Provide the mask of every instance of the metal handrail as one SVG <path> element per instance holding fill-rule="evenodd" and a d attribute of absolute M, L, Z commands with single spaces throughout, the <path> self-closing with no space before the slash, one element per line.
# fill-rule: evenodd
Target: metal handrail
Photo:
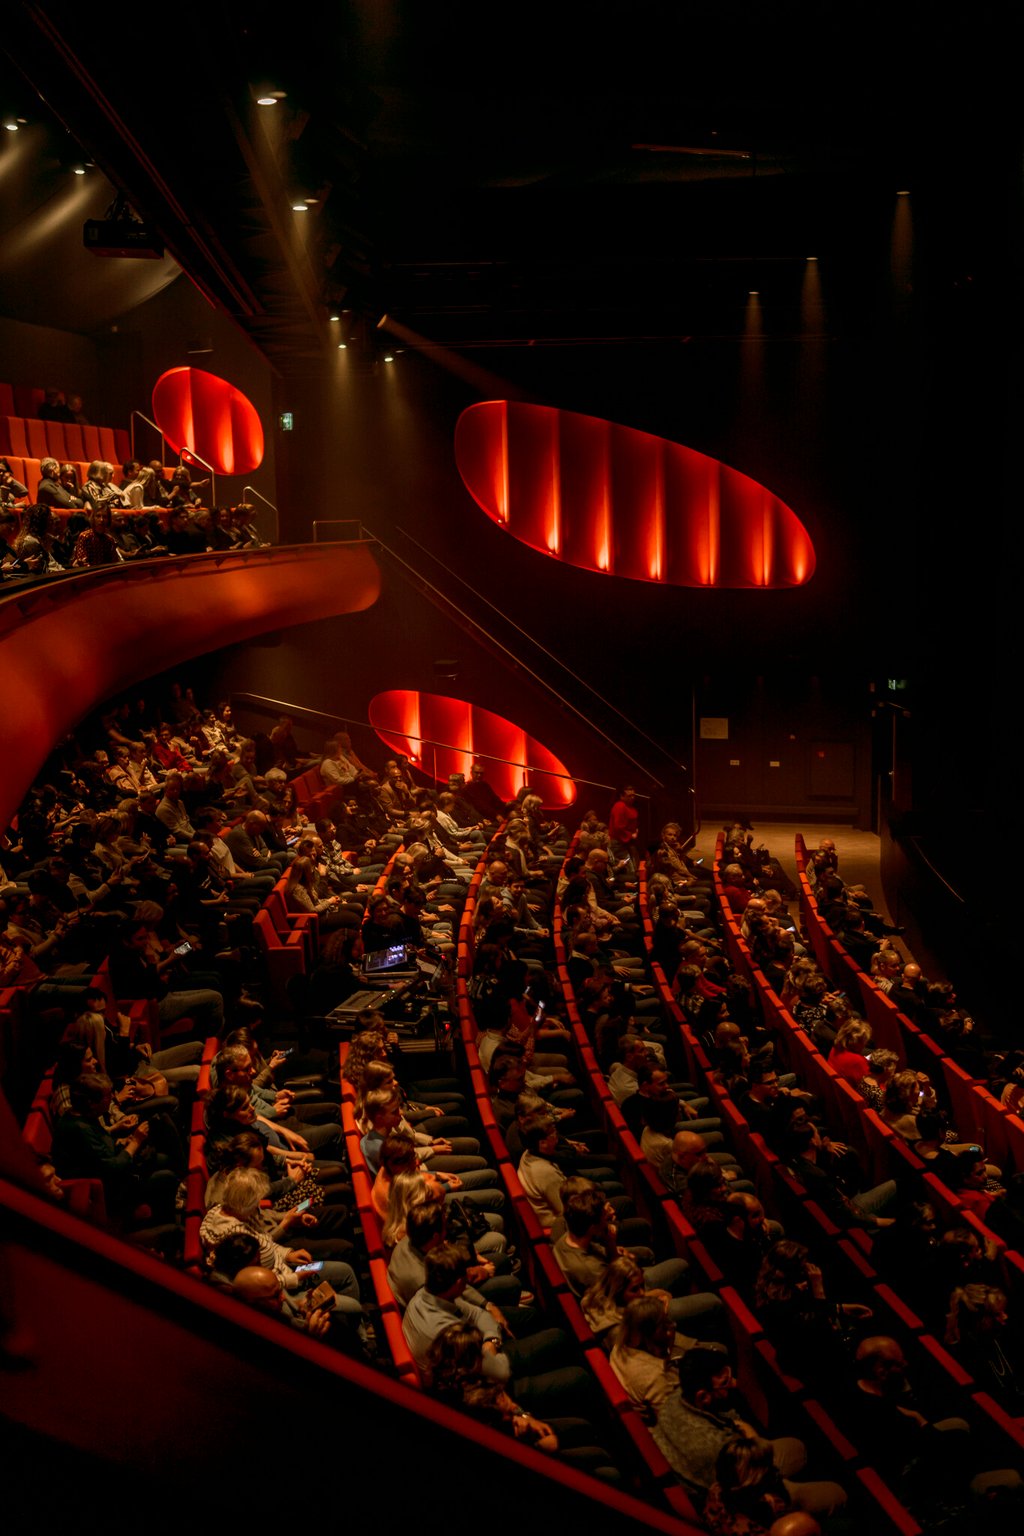
<path fill-rule="evenodd" d="M 166 439 L 161 428 L 140 410 L 133 409 L 130 414 L 130 433 L 132 458 L 135 459 L 135 418 L 138 417 L 152 428 L 159 434 L 161 441 L 161 467 L 166 469 L 165 449 Z"/>
<path fill-rule="evenodd" d="M 633 730 L 661 753 L 665 752 L 664 747 L 633 721 L 609 699 L 571 669 L 564 660 L 556 656 L 531 633 L 526 630 L 482 593 L 449 567 L 431 550 L 403 528 L 398 528 L 400 532 L 439 565 L 453 580 L 457 581 L 519 633 L 552 660 L 578 684 L 589 692 Z M 631 759 L 659 787 L 665 787 L 653 774 Z M 673 759 L 676 767 L 686 771 L 685 765 L 679 764 Z"/>
<path fill-rule="evenodd" d="M 216 473 L 212 465 L 205 460 L 193 449 L 184 444 L 179 454 L 179 465 L 183 464 L 186 454 L 192 460 L 208 470 L 211 477 L 210 502 L 211 506 L 216 504 Z"/>
<path fill-rule="evenodd" d="M 431 591 L 477 630 L 486 635 L 489 641 L 509 659 L 516 669 L 527 674 L 546 692 L 553 696 L 569 712 L 585 723 L 588 728 L 599 736 L 619 755 L 625 758 L 641 774 L 658 788 L 664 788 L 662 782 L 617 741 L 610 736 L 590 717 L 524 661 L 521 656 L 517 655 L 506 646 L 456 603 L 446 594 L 387 545 L 371 530 L 366 529 L 368 536 L 395 561 L 406 570 L 412 572 L 416 580 Z M 596 691 L 580 679 L 576 679 L 596 697 L 600 698 Z M 552 655 L 538 642 L 532 641 L 548 657 Z M 460 583 L 470 591 L 474 590 L 465 582 Z M 576 676 L 566 668 L 570 676 Z M 446 570 L 442 562 L 437 562 Z M 493 608 L 494 604 L 488 604 Z"/>
<path fill-rule="evenodd" d="M 247 484 L 243 486 L 242 495 L 244 500 L 249 493 L 253 494 L 273 511 L 275 518 L 273 543 L 278 543 L 280 536 L 279 510 L 277 505 L 264 496 L 256 487 Z"/>

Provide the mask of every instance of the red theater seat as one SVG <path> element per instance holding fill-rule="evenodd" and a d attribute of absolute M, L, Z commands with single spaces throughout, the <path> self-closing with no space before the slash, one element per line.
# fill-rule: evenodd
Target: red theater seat
<path fill-rule="evenodd" d="M 37 419 L 27 419 L 25 423 L 26 435 L 31 456 L 40 459 L 47 457 L 50 451 L 47 439 L 47 423 Z"/>

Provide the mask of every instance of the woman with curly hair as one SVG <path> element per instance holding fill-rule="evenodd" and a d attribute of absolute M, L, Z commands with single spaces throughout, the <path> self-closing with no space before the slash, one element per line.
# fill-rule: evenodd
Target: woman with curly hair
<path fill-rule="evenodd" d="M 14 543 L 14 553 L 21 568 L 33 575 L 43 575 L 61 573 L 64 568 L 51 553 L 56 531 L 51 509 L 46 506 L 36 505 L 29 508 L 25 514 L 23 526 Z"/>

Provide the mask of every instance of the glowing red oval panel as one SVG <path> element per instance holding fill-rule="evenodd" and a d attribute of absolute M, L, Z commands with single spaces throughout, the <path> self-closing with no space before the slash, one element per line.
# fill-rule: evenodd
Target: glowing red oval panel
<path fill-rule="evenodd" d="M 382 740 L 394 751 L 406 754 L 420 770 L 443 783 L 453 771 L 469 775 L 475 756 L 484 762 L 486 779 L 503 800 L 512 800 L 526 779 L 548 808 L 571 806 L 576 796 L 575 784 L 559 759 L 518 725 L 466 701 L 401 688 L 376 695 L 369 705 L 369 721 Z"/>
<path fill-rule="evenodd" d="M 455 434 L 456 461 L 467 489 L 487 515 L 528 546 L 583 569 L 688 587 L 783 588 L 807 583 L 816 567 L 812 541 L 796 514 L 774 494 L 749 477 L 702 453 L 662 438 L 601 419 L 549 407 L 492 400 L 471 406 L 460 415 Z"/>
<path fill-rule="evenodd" d="M 186 448 L 211 465 L 217 474 L 247 474 L 261 464 L 264 452 L 263 430 L 256 409 L 242 392 L 222 378 L 195 368 L 181 367 L 164 372 L 154 387 L 152 401 L 155 421 L 176 453 Z"/>

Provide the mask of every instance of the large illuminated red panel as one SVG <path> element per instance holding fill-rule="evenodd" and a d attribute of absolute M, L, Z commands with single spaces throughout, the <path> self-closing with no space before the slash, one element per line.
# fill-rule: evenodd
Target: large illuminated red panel
<path fill-rule="evenodd" d="M 502 799 L 512 799 L 526 780 L 549 808 L 567 807 L 574 802 L 577 789 L 566 768 L 553 753 L 512 722 L 466 701 L 412 690 L 398 689 L 377 694 L 369 705 L 369 722 L 390 750 L 405 754 L 425 773 L 443 783 L 453 771 L 468 775 L 475 756 L 484 760 L 488 780 Z"/>
<path fill-rule="evenodd" d="M 688 587 L 783 588 L 807 583 L 815 569 L 813 542 L 797 515 L 766 487 L 729 466 L 676 442 L 600 419 L 549 407 L 505 401 L 489 401 L 470 406 L 458 420 L 455 437 L 456 462 L 467 489 L 487 515 L 528 546 L 583 569 Z"/>
<path fill-rule="evenodd" d="M 164 372 L 154 387 L 152 401 L 155 421 L 176 453 L 186 448 L 211 465 L 216 473 L 230 475 L 247 474 L 261 465 L 264 452 L 263 430 L 256 409 L 242 392 L 222 378 L 195 368 L 180 367 Z"/>

